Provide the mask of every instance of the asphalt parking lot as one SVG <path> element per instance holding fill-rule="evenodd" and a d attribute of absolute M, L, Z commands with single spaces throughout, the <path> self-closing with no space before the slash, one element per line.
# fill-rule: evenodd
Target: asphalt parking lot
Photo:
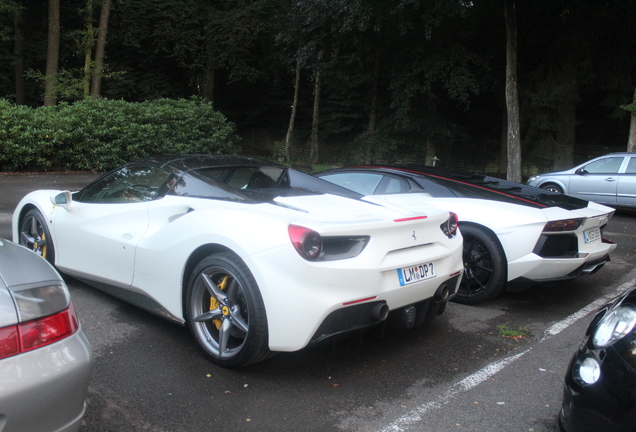
<path fill-rule="evenodd" d="M 569 282 L 507 294 L 494 301 L 478 306 L 449 305 L 445 314 L 426 327 L 407 332 L 376 329 L 291 353 L 283 353 L 266 362 L 237 370 L 227 370 L 214 366 L 203 357 L 187 330 L 131 306 L 72 279 L 67 279 L 82 325 L 95 350 L 95 364 L 83 432 L 104 431 L 192 431 L 197 430 L 250 431 L 555 431 L 554 422 L 561 402 L 562 380 L 571 354 L 580 341 L 591 314 L 603 301 L 636 284 L 634 257 L 636 249 L 636 210 L 619 210 L 609 224 L 604 235 L 619 244 L 611 260 L 599 273 Z M 21 197 L 32 189 L 77 189 L 97 176 L 93 174 L 0 175 L 0 238 L 11 238 L 11 213 Z M 516 337 L 504 337 L 503 329 L 519 331 Z"/>

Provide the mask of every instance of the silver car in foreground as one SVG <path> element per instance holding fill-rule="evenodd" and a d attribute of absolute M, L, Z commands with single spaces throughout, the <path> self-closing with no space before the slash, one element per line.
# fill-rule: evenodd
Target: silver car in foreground
<path fill-rule="evenodd" d="M 49 431 L 64 432 L 77 431 L 81 425 L 93 361 L 92 347 L 82 331 L 71 300 L 68 288 L 56 270 L 43 258 L 23 247 L 6 240 L 0 239 L 0 432 Z"/>
<path fill-rule="evenodd" d="M 622 152 L 624 153 L 613 153 L 598 157 L 568 170 L 537 175 L 530 177 L 527 184 L 539 188 L 565 194 L 614 207 L 636 207 L 636 153 Z"/>

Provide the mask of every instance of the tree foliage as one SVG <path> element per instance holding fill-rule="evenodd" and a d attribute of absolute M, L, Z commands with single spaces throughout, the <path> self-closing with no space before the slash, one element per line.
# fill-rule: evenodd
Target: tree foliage
<path fill-rule="evenodd" d="M 314 118 L 314 132 L 325 149 L 346 147 L 346 151 L 331 151 L 343 162 L 354 160 L 375 161 L 429 160 L 444 153 L 448 163 L 455 163 L 486 147 L 498 152 L 505 123 L 506 30 L 501 0 L 392 0 L 172 0 L 112 0 L 105 49 L 101 97 L 136 102 L 197 96 L 213 102 L 215 108 L 236 123 L 240 134 L 259 136 L 250 148 L 257 149 L 274 140 L 284 140 L 290 124 L 297 64 L 301 68 L 292 136 L 295 157 L 308 157 Z M 578 147 L 597 146 L 600 154 L 609 146 L 626 146 L 631 112 L 620 108 L 632 105 L 636 82 L 636 36 L 632 26 L 636 19 L 636 3 L 619 0 L 540 0 L 530 3 L 517 1 L 518 62 L 517 66 L 520 112 L 520 138 L 524 158 L 547 158 L 557 166 L 570 164 Z M 0 0 L 0 96 L 15 102 L 16 84 L 13 75 L 18 56 L 23 62 L 26 72 L 25 100 L 30 107 L 40 106 L 43 102 L 48 20 L 48 0 L 21 1 L 24 21 L 30 23 L 21 53 L 15 52 L 14 19 L 19 0 Z M 60 46 L 56 93 L 59 102 L 83 101 L 89 14 L 97 24 L 102 2 L 97 0 L 65 0 L 60 3 Z M 314 95 L 317 75 L 321 76 L 319 105 Z M 330 150 L 320 152 L 323 159 L 331 159 Z M 269 148 L 263 148 L 261 155 L 274 156 Z"/>

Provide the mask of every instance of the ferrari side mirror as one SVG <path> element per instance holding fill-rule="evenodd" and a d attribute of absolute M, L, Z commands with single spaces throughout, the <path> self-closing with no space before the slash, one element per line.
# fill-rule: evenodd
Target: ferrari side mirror
<path fill-rule="evenodd" d="M 72 195 L 70 191 L 65 191 L 55 195 L 51 196 L 50 199 L 53 204 L 64 208 L 68 211 L 70 211 L 72 207 Z"/>

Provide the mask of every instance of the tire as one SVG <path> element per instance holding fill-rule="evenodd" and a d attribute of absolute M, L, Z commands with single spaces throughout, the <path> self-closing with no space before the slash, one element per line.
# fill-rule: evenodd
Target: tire
<path fill-rule="evenodd" d="M 541 189 L 562 194 L 564 193 L 563 189 L 559 186 L 553 183 L 547 183 L 542 185 L 541 184 L 540 189 Z"/>
<path fill-rule="evenodd" d="M 19 231 L 19 243 L 37 254 L 41 256 L 54 266 L 55 260 L 55 251 L 51 235 L 46 223 L 41 213 L 36 209 L 30 209 L 24 216 L 20 222 Z"/>
<path fill-rule="evenodd" d="M 225 252 L 211 255 L 205 258 L 196 266 L 191 275 L 186 294 L 185 313 L 189 328 L 197 342 L 212 362 L 224 367 L 238 367 L 262 361 L 272 356 L 268 346 L 268 328 L 264 303 L 256 282 L 244 262 L 234 254 Z"/>
<path fill-rule="evenodd" d="M 470 305 L 477 304 L 497 297 L 505 290 L 507 278 L 507 262 L 503 248 L 494 234 L 482 227 L 474 225 L 460 225 L 460 230 L 464 238 L 463 247 L 464 273 L 457 295 L 453 298 L 454 302 Z"/>

